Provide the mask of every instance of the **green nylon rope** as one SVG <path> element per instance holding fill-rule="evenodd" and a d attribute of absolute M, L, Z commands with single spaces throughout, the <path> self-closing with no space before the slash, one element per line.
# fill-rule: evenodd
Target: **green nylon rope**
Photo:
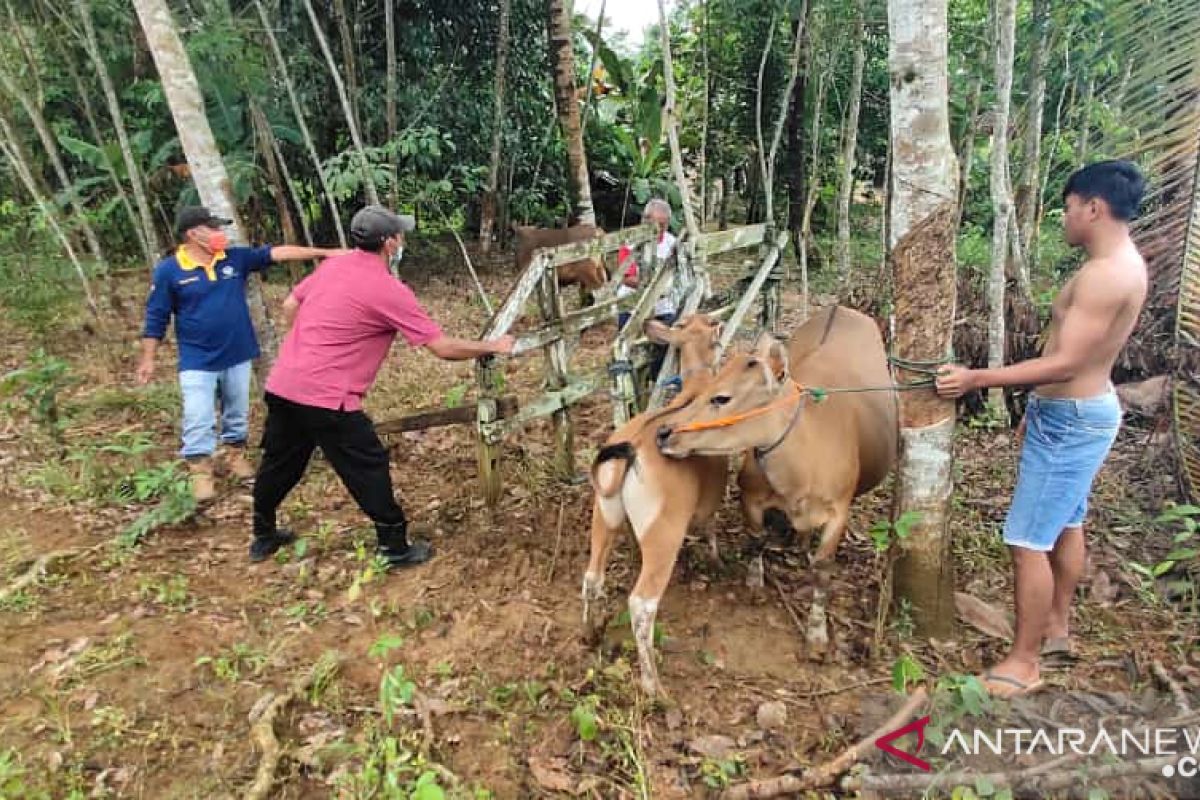
<path fill-rule="evenodd" d="M 821 402 L 833 394 L 844 394 L 889 391 L 909 391 L 928 388 L 935 385 L 937 375 L 941 367 L 954 362 L 953 353 L 939 360 L 917 360 L 905 359 L 889 354 L 886 358 L 891 365 L 907 371 L 926 375 L 927 377 L 911 381 L 880 386 L 823 388 L 819 387 L 808 387 L 804 390 L 816 402 Z"/>

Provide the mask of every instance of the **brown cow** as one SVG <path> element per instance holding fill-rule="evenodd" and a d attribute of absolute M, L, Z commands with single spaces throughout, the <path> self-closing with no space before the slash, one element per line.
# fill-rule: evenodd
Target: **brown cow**
<path fill-rule="evenodd" d="M 664 457 L 655 446 L 655 431 L 660 423 L 685 404 L 713 374 L 721 326 L 705 315 L 690 316 L 670 329 L 655 321 L 647 324 L 647 333 L 654 338 L 680 347 L 683 386 L 678 397 L 666 409 L 640 414 L 613 433 L 599 452 L 590 472 L 595 494 L 592 516 L 591 555 L 583 580 L 583 614 L 585 633 L 594 636 L 597 619 L 592 605 L 602 597 L 606 562 L 615 538 L 627 525 L 632 528 L 641 553 L 641 570 L 628 602 L 641 670 L 641 683 L 647 693 L 656 694 L 660 689 L 653 649 L 653 630 L 658 603 L 664 593 L 688 527 L 708 522 L 722 502 L 727 475 L 726 457 L 701 457 L 679 460 Z M 710 526 L 708 539 L 715 555 L 716 543 Z"/>
<path fill-rule="evenodd" d="M 898 410 L 895 392 L 834 393 L 817 403 L 808 388 L 889 387 L 892 382 L 882 337 L 873 319 L 852 309 L 836 306 L 810 319 L 795 332 L 787 348 L 765 335 L 754 353 L 733 357 L 693 400 L 656 433 L 661 452 L 669 456 L 726 455 L 750 450 L 739 478 L 744 513 L 752 528 L 790 526 L 806 535 L 819 526 L 823 534 L 813 564 L 831 560 L 847 524 L 852 500 L 881 483 L 893 468 L 897 454 Z"/>
<path fill-rule="evenodd" d="M 514 225 L 513 230 L 516 236 L 516 265 L 519 272 L 524 272 L 531 260 L 535 250 L 586 241 L 604 235 L 604 230 L 588 225 L 579 225 L 563 229 L 551 229 Z M 560 286 L 578 284 L 588 291 L 595 291 L 607 284 L 607 274 L 602 260 L 589 258 L 561 265 L 557 269 L 558 282 Z"/>

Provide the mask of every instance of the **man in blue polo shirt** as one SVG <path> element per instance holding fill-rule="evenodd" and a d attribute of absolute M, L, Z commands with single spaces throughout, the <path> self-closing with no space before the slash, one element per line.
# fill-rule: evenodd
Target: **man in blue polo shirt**
<path fill-rule="evenodd" d="M 230 247 L 222 227 L 232 222 L 215 216 L 202 206 L 180 208 L 174 228 L 180 243 L 176 251 L 156 264 L 146 309 L 141 359 L 135 376 L 139 384 L 147 384 L 153 376 L 156 352 L 173 315 L 179 354 L 179 378 L 183 401 L 182 456 L 188 463 L 193 494 L 198 503 L 211 500 L 215 494 L 212 460 L 217 447 L 216 396 L 220 393 L 222 414 L 220 440 L 225 446 L 223 462 L 230 473 L 239 478 L 253 478 L 255 471 L 244 456 L 248 431 L 251 361 L 260 354 L 245 295 L 246 282 L 251 272 L 264 270 L 273 262 L 321 258 L 342 254 L 343 250 L 292 246 Z"/>

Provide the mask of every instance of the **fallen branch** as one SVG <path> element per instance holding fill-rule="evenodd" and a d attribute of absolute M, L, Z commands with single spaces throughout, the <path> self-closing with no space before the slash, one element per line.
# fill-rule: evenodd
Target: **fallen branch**
<path fill-rule="evenodd" d="M 1137 775 L 1162 774 L 1162 767 L 1178 762 L 1178 756 L 1163 756 L 1155 758 L 1098 766 L 1084 770 L 1078 764 L 1053 772 L 1042 772 L 1036 767 L 1011 773 L 1000 772 L 984 774 L 967 770 L 936 775 L 920 774 L 866 775 L 845 781 L 842 787 L 848 791 L 879 792 L 925 792 L 936 783 L 944 786 L 973 785 L 980 781 L 989 782 L 997 788 L 1008 788 L 1025 791 L 1037 790 L 1041 793 L 1081 785 L 1084 779 L 1090 784 L 1106 779 Z"/>
<path fill-rule="evenodd" d="M 1187 713 L 1192 711 L 1186 695 L 1179 683 L 1174 680 L 1161 662 L 1156 659 L 1151 666 L 1152 671 L 1154 675 L 1160 683 L 1171 692 L 1180 711 Z"/>
<path fill-rule="evenodd" d="M 254 780 L 243 794 L 244 800 L 262 800 L 269 796 L 282 751 L 274 732 L 274 723 L 281 711 L 293 700 L 303 695 L 312 687 L 329 679 L 340 668 L 341 658 L 336 652 L 328 651 L 306 673 L 294 681 L 285 693 L 277 696 L 269 693 L 256 702 L 249 715 L 251 726 L 250 738 L 262 754 Z"/>
<path fill-rule="evenodd" d="M 77 548 L 52 551 L 37 557 L 28 569 L 5 587 L 0 589 L 0 602 L 38 582 L 44 575 L 52 563 L 75 557 L 96 548 L 91 548 L 87 551 L 82 551 Z"/>
<path fill-rule="evenodd" d="M 756 800 L 810 791 L 830 785 L 843 773 L 864 757 L 875 745 L 876 740 L 907 723 L 927 700 L 928 696 L 924 687 L 918 687 L 900 709 L 872 733 L 834 759 L 799 776 L 787 775 L 765 780 L 748 782 L 731 787 L 722 794 L 723 800 Z"/>
<path fill-rule="evenodd" d="M 489 317 L 494 316 L 494 309 L 473 265 L 464 242 L 446 216 L 439 207 L 438 211 L 451 234 L 458 244 L 466 266 L 472 278 Z"/>

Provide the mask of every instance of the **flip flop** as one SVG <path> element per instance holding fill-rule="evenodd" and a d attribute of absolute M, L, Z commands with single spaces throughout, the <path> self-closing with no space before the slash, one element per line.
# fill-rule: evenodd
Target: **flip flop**
<path fill-rule="evenodd" d="M 1067 670 L 1076 665 L 1080 659 L 1073 649 L 1070 638 L 1065 636 L 1048 638 L 1045 642 L 1040 652 L 1040 657 L 1043 667 L 1054 670 Z"/>
<path fill-rule="evenodd" d="M 990 696 L 999 699 L 1008 699 L 1028 695 L 1041 690 L 1045 685 L 1040 679 L 1028 684 L 1012 677 L 996 674 L 993 670 L 988 670 L 979 678 Z M 988 684 L 1000 684 L 997 688 Z"/>

